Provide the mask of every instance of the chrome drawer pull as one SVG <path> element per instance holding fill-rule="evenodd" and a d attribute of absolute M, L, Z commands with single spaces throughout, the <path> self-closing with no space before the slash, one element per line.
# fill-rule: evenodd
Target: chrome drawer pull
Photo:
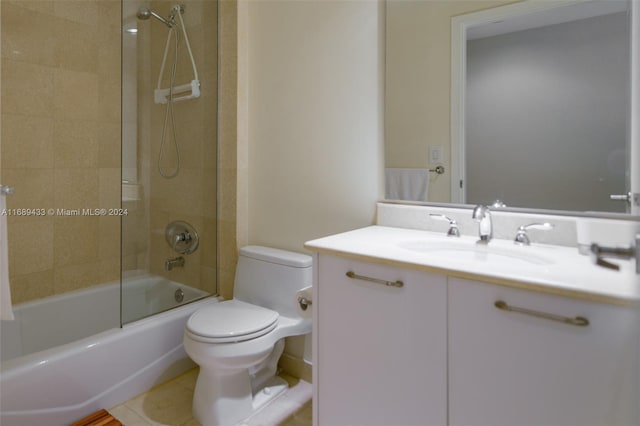
<path fill-rule="evenodd" d="M 347 271 L 346 276 L 353 279 L 357 279 L 367 281 L 392 287 L 397 287 L 399 288 L 404 286 L 403 282 L 399 280 L 394 281 L 390 281 L 374 278 L 369 277 L 356 274 L 352 271 Z"/>
<path fill-rule="evenodd" d="M 509 306 L 506 302 L 499 300 L 494 303 L 495 307 L 502 310 L 520 313 L 537 317 L 547 319 L 581 327 L 588 326 L 590 322 L 586 318 L 578 316 L 574 318 L 567 317 L 548 313 L 531 310 L 512 306 Z"/>

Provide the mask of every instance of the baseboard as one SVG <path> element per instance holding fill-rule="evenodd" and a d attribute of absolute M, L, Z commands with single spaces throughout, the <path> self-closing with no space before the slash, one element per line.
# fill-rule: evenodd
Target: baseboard
<path fill-rule="evenodd" d="M 284 352 L 280 359 L 278 364 L 281 369 L 286 373 L 294 377 L 298 378 L 312 384 L 312 365 L 305 361 L 304 359 L 296 357 Z"/>

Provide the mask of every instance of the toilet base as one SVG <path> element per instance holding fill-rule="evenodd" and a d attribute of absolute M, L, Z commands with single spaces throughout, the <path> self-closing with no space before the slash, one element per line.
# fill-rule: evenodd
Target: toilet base
<path fill-rule="evenodd" d="M 254 394 L 246 393 L 247 388 L 241 389 L 236 386 L 243 380 L 238 381 L 238 377 L 226 377 L 230 380 L 222 380 L 218 375 L 214 382 L 218 392 L 224 386 L 226 397 L 216 399 L 213 403 L 209 400 L 199 400 L 194 394 L 193 415 L 204 426 L 234 426 L 242 423 L 270 402 L 285 392 L 288 388 L 288 383 L 283 379 L 276 376 L 271 378 Z M 236 384 L 235 392 L 229 392 L 229 387 Z M 203 380 L 196 385 L 207 385 L 211 382 L 205 384 Z M 235 394 L 231 398 L 229 393 Z"/>
<path fill-rule="evenodd" d="M 275 344 L 270 353 L 262 361 L 248 369 L 232 369 L 206 368 L 201 365 L 194 392 L 193 405 L 193 416 L 204 426 L 233 426 L 242 422 L 251 416 L 259 409 L 285 391 L 288 387 L 288 383 L 282 378 L 275 376 L 277 369 L 277 363 L 284 349 L 284 339 L 280 339 Z"/>
<path fill-rule="evenodd" d="M 279 396 L 283 393 L 288 389 L 288 384 L 285 380 L 278 376 L 272 378 L 265 384 L 266 385 L 253 396 L 252 406 L 254 411 L 258 410 L 274 399 Z"/>

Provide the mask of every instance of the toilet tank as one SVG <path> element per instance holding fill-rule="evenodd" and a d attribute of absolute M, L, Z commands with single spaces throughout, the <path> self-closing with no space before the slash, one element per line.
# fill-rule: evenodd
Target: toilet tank
<path fill-rule="evenodd" d="M 292 317 L 298 316 L 295 309 L 297 291 L 312 284 L 312 257 L 308 255 L 272 248 L 260 246 L 247 246 L 240 249 L 236 271 L 234 289 L 234 298 L 243 301 L 268 308 L 276 311 L 285 316 Z"/>

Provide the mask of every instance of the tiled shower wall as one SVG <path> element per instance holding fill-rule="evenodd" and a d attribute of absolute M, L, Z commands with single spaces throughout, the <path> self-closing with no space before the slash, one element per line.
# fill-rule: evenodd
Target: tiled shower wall
<path fill-rule="evenodd" d="M 41 209 L 112 208 L 120 206 L 121 124 L 121 7 L 120 0 L 52 1 L 1 0 L 2 59 L 2 128 L 1 183 L 15 187 L 15 194 L 6 198 L 10 209 Z M 186 2 L 188 10 L 185 19 L 202 83 L 202 99 L 184 108 L 176 108 L 176 122 L 184 121 L 190 126 L 178 136 L 189 145 L 185 147 L 184 176 L 192 180 L 163 181 L 154 176 L 158 142 L 150 142 L 161 130 L 162 107 L 149 102 L 149 90 L 155 87 L 160 58 L 157 54 L 166 40 L 166 27 L 154 25 L 153 67 L 141 75 L 138 83 L 139 111 L 156 124 L 145 131 L 140 126 L 138 137 L 149 142 L 137 148 L 141 198 L 134 203 L 124 202 L 123 207 L 135 207 L 123 218 L 122 265 L 125 270 L 141 268 L 161 273 L 165 258 L 173 256 L 162 236 L 169 220 L 185 220 L 192 223 L 203 236 L 202 247 L 187 260 L 187 267 L 174 273 L 170 278 L 214 292 L 217 273 L 219 280 L 218 293 L 231 297 L 236 257 L 236 113 L 237 76 L 236 71 L 236 1 L 230 0 L 219 3 L 221 23 L 220 34 L 220 147 L 218 160 L 215 136 L 217 131 L 216 50 L 209 50 L 218 42 L 216 30 L 217 6 L 213 0 Z M 12 216 L 8 218 L 10 273 L 13 303 L 18 303 L 118 279 L 120 272 L 120 217 L 59 216 L 47 214 L 43 216 Z M 182 52 L 177 78 L 190 78 L 191 69 Z M 171 6 L 169 2 L 153 2 L 150 6 L 163 12 Z M 150 65 L 151 54 L 138 58 L 138 67 Z M 217 175 L 221 204 L 216 203 Z M 216 163 L 221 164 L 219 174 L 215 172 Z M 146 101 L 149 109 L 141 109 Z"/>
<path fill-rule="evenodd" d="M 149 213 L 148 255 L 142 256 L 138 253 L 136 267 L 212 293 L 216 293 L 217 207 L 216 191 L 217 173 L 217 2 L 213 0 L 185 0 L 180 2 L 186 7 L 183 17 L 197 69 L 201 92 L 199 98 L 174 103 L 175 134 L 180 155 L 180 169 L 176 176 L 168 179 L 161 176 L 158 167 L 166 109 L 166 105 L 153 103 L 153 92 L 156 87 L 168 33 L 167 27 L 154 20 L 139 21 L 138 106 L 140 146 L 138 150 L 140 182 L 144 188 L 142 202 Z M 184 266 L 165 271 L 165 260 L 181 255 L 171 249 L 165 238 L 165 227 L 175 220 L 186 221 L 196 229 L 200 240 L 199 248 L 193 254 L 183 255 L 186 261 Z M 188 83 L 195 77 L 182 31 L 180 31 L 177 68 L 175 86 Z M 177 163 L 171 119 L 169 115 L 163 156 L 161 162 L 165 174 L 172 174 L 176 169 Z M 170 68 L 173 62 L 174 40 L 172 36 L 161 87 L 169 87 Z M 153 1 L 149 7 L 166 17 L 176 1 Z M 124 242 L 128 239 L 125 227 Z M 132 266 L 125 262 L 125 269 Z"/>
<path fill-rule="evenodd" d="M 2 183 L 15 187 L 15 194 L 7 198 L 8 209 L 36 209 L 45 215 L 11 215 L 8 219 L 10 276 L 13 302 L 18 303 L 118 279 L 120 272 L 120 218 L 116 216 L 64 216 L 47 210 L 115 208 L 120 207 L 120 96 L 120 34 L 121 28 L 120 1 L 106 0 L 68 1 L 18 1 L 2 0 L 1 4 L 2 74 Z"/>

